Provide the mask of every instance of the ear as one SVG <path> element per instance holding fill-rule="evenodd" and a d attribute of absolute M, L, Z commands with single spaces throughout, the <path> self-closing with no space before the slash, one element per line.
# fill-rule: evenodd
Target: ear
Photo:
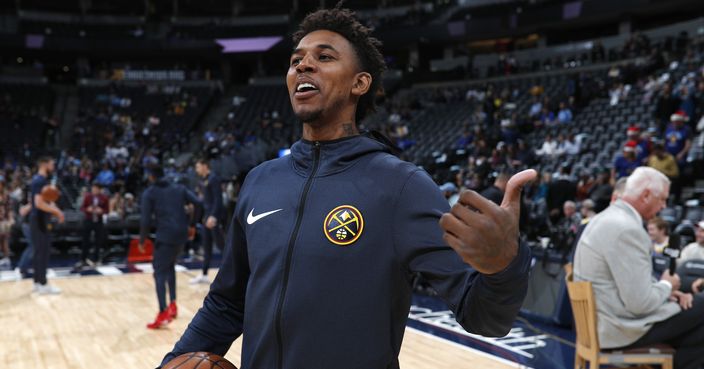
<path fill-rule="evenodd" d="M 358 97 L 363 95 L 369 91 L 372 82 L 372 78 L 370 74 L 366 72 L 360 72 L 355 75 L 355 79 L 352 87 L 351 94 Z"/>
<path fill-rule="evenodd" d="M 649 203 L 652 195 L 652 193 L 650 189 L 646 188 L 647 189 L 644 189 L 640 197 L 644 202 Z"/>

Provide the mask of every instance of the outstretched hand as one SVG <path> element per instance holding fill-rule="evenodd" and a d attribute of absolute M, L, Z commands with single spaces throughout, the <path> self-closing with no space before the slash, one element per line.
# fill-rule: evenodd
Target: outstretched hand
<path fill-rule="evenodd" d="M 461 193 L 458 203 L 453 206 L 450 213 L 444 214 L 440 221 L 440 226 L 445 232 L 443 237 L 446 243 L 454 249 L 465 262 L 481 273 L 486 274 L 493 274 L 504 270 L 516 256 L 518 251 L 519 223 L 521 190 L 527 183 L 534 180 L 537 176 L 537 171 L 530 169 L 516 174 L 509 179 L 501 206 L 497 206 L 474 191 L 466 190 Z"/>

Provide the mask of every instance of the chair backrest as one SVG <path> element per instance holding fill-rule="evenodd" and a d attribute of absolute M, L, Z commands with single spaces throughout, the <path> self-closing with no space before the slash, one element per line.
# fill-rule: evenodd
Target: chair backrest
<path fill-rule="evenodd" d="M 566 276 L 566 283 L 575 321 L 576 337 L 576 351 L 581 357 L 592 358 L 597 357 L 600 350 L 598 338 L 596 306 L 591 282 L 577 282 L 573 281 L 573 275 L 571 271 Z"/>

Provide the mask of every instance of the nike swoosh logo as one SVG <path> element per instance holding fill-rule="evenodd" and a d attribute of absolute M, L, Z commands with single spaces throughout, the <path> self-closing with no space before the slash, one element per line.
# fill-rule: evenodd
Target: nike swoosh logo
<path fill-rule="evenodd" d="M 250 225 L 254 224 L 254 223 L 263 218 L 283 210 L 284 209 L 279 209 L 263 213 L 255 216 L 253 215 L 254 209 L 252 209 L 249 214 L 247 218 L 247 223 Z"/>

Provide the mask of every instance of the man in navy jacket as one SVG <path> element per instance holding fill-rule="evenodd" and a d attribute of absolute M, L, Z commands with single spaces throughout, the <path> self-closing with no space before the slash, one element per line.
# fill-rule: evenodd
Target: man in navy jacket
<path fill-rule="evenodd" d="M 203 223 L 202 242 L 204 254 L 204 258 L 202 270 L 202 274 L 191 279 L 190 283 L 194 284 L 199 283 L 209 283 L 207 275 L 212 255 L 213 243 L 215 243 L 222 251 L 224 243 L 224 238 L 222 224 L 224 217 L 223 197 L 221 179 L 217 174 L 211 171 L 210 164 L 208 160 L 204 158 L 199 158 L 195 165 L 196 172 L 202 181 L 200 187 L 203 194 Z"/>
<path fill-rule="evenodd" d="M 153 217 L 156 224 L 156 238 L 153 255 L 153 262 L 154 276 L 159 307 L 159 312 L 154 322 L 146 325 L 148 329 L 157 329 L 167 324 L 177 316 L 175 267 L 176 257 L 188 238 L 188 232 L 189 220 L 185 208 L 188 203 L 200 206 L 201 202 L 195 195 L 183 186 L 169 181 L 164 175 L 163 169 L 159 166 L 153 166 L 149 171 L 150 186 L 143 192 L 141 202 L 141 216 L 139 249 L 144 252 L 144 243 L 150 231 Z M 169 290 L 170 304 L 166 306 L 166 291 L 167 285 Z"/>
<path fill-rule="evenodd" d="M 347 9 L 320 10 L 306 17 L 297 33 L 286 80 L 294 113 L 303 123 L 303 139 L 292 146 L 290 156 L 266 162 L 247 175 L 228 233 L 222 266 L 202 306 L 171 353 L 167 354 L 163 363 L 184 352 L 203 351 L 224 355 L 236 338 L 243 334 L 242 369 L 372 369 L 399 368 L 398 358 L 412 295 L 411 279 L 418 272 L 434 287 L 456 315 L 458 322 L 470 332 L 497 337 L 507 334 L 526 294 L 530 256 L 527 247 L 518 243 L 518 201 L 521 186 L 536 175 L 534 171 L 520 173 L 509 182 L 502 208 L 472 192 L 464 192 L 453 212 L 427 173 L 391 154 L 391 148 L 373 135 L 359 135 L 355 123 L 373 109 L 374 97 L 379 89 L 384 63 L 378 48 L 379 44 Z"/>

